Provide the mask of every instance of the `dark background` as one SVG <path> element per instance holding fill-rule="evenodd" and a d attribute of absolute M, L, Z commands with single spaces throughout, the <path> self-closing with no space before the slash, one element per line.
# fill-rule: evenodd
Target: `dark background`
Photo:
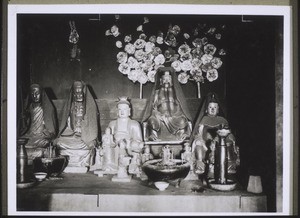
<path fill-rule="evenodd" d="M 275 90 L 281 88 L 275 86 L 275 55 L 276 37 L 282 33 L 282 17 L 268 16 L 229 16 L 146 15 L 150 20 L 149 24 L 145 25 L 145 32 L 149 37 L 149 33 L 156 34 L 158 30 L 166 31 L 170 23 L 179 25 L 184 30 L 189 31 L 197 22 L 206 23 L 210 26 L 226 26 L 222 33 L 222 40 L 216 44 L 217 48 L 224 47 L 227 51 L 227 55 L 222 57 L 223 63 L 219 73 L 219 79 L 212 83 L 206 81 L 201 88 L 201 93 L 204 97 L 210 91 L 215 91 L 224 103 L 227 118 L 240 147 L 241 165 L 238 176 L 242 185 L 246 188 L 249 174 L 257 174 L 262 177 L 263 187 L 268 199 L 268 211 L 276 211 L 276 169 L 275 136 L 276 121 L 275 110 Z M 95 98 L 100 99 L 115 99 L 119 96 L 126 95 L 132 98 L 139 98 L 139 84 L 134 84 L 119 72 L 116 60 L 116 55 L 120 50 L 115 45 L 116 39 L 112 36 L 106 37 L 104 32 L 116 23 L 114 15 L 101 15 L 101 21 L 88 19 L 98 19 L 98 15 L 41 15 L 19 14 L 17 21 L 17 86 L 19 90 L 19 100 L 21 92 L 26 97 L 30 83 L 38 83 L 45 88 L 51 99 L 63 99 L 67 97 L 72 81 L 80 79 L 85 81 L 90 87 Z M 80 37 L 78 45 L 82 51 L 80 62 L 70 61 L 70 51 L 71 45 L 68 40 L 70 32 L 69 21 L 74 20 Z M 121 15 L 121 19 L 117 23 L 121 32 L 134 33 L 137 26 L 143 23 L 143 15 Z M 186 98 L 197 98 L 196 83 L 190 82 L 182 87 Z M 144 99 L 149 97 L 153 84 L 149 83 L 144 86 Z M 119 38 L 123 39 L 124 35 Z"/>

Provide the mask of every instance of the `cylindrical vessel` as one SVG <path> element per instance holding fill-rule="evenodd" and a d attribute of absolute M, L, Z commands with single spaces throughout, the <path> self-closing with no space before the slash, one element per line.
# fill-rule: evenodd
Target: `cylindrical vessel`
<path fill-rule="evenodd" d="M 216 163 L 215 170 L 215 181 L 220 184 L 226 184 L 227 170 L 227 165 L 228 165 L 226 157 L 227 147 L 226 149 L 225 138 L 223 137 L 221 137 L 221 143 L 216 146 L 216 150 L 215 163 Z"/>
<path fill-rule="evenodd" d="M 26 181 L 26 175 L 27 164 L 28 158 L 25 146 L 26 142 L 25 140 L 18 140 L 17 159 L 17 171 L 18 175 L 17 176 L 18 182 L 22 183 Z"/>

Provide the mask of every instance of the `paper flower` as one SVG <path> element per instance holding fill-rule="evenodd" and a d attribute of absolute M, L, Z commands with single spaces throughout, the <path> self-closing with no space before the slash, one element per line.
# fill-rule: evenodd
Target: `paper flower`
<path fill-rule="evenodd" d="M 226 51 L 224 49 L 220 49 L 219 54 L 220 55 L 224 56 L 225 54 L 226 56 Z"/>
<path fill-rule="evenodd" d="M 222 62 L 220 58 L 216 57 L 214 57 L 211 61 L 212 66 L 216 69 L 220 68 L 222 66 Z"/>
<path fill-rule="evenodd" d="M 132 40 L 132 36 L 130 35 L 126 35 L 124 39 L 124 42 L 128 43 Z"/>
<path fill-rule="evenodd" d="M 117 62 L 120 63 L 125 63 L 126 62 L 128 57 L 127 53 L 123 52 L 119 52 L 117 55 Z"/>
<path fill-rule="evenodd" d="M 217 50 L 217 47 L 211 43 L 222 38 L 221 34 L 216 27 L 210 27 L 206 24 L 198 24 L 193 28 L 191 32 L 182 32 L 180 25 L 169 25 L 168 29 L 164 32 L 160 30 L 156 31 L 158 34 L 153 33 L 148 35 L 148 30 L 144 32 L 145 24 L 149 22 L 149 18 L 145 17 L 143 24 L 138 26 L 135 31 L 143 33 L 126 33 L 125 37 L 121 40 L 116 40 L 116 46 L 124 51 L 117 53 L 118 70 L 123 74 L 127 75 L 130 80 L 135 83 L 137 81 L 142 84 L 149 82 L 154 82 L 157 69 L 161 67 L 169 66 L 173 67 L 178 74 L 178 80 L 182 85 L 189 81 L 202 82 L 206 80 L 212 82 L 218 78 L 218 73 L 217 69 L 221 68 L 223 64 L 221 56 L 226 55 L 224 48 Z M 115 24 L 110 29 L 105 32 L 106 36 L 113 35 L 116 37 L 120 34 L 119 29 Z M 134 35 L 136 38 L 132 39 Z"/>
<path fill-rule="evenodd" d="M 149 37 L 149 42 L 156 43 L 156 37 L 157 36 L 153 35 Z"/>
<path fill-rule="evenodd" d="M 204 46 L 204 52 L 205 54 L 214 55 L 216 51 L 216 47 L 212 44 L 208 44 Z"/>
<path fill-rule="evenodd" d="M 192 43 L 196 48 L 198 48 L 202 46 L 202 40 L 199 38 L 195 38 Z"/>
<path fill-rule="evenodd" d="M 184 37 L 185 39 L 189 39 L 190 37 L 191 36 L 187 33 L 184 33 Z"/>
<path fill-rule="evenodd" d="M 143 25 L 139 25 L 136 30 L 139 31 L 143 31 Z"/>
<path fill-rule="evenodd" d="M 186 72 L 182 72 L 184 73 L 180 73 L 178 76 L 178 81 L 182 84 L 186 84 L 188 82 L 189 76 Z"/>
<path fill-rule="evenodd" d="M 160 37 L 160 36 L 156 38 L 156 42 L 159 44 L 163 44 L 164 40 L 163 41 L 163 37 Z"/>
<path fill-rule="evenodd" d="M 138 79 L 139 71 L 137 70 L 131 70 L 128 74 L 128 78 L 133 82 L 135 83 Z"/>
<path fill-rule="evenodd" d="M 119 28 L 115 25 L 113 25 L 110 30 L 113 36 L 116 37 L 120 34 L 119 32 Z"/>
<path fill-rule="evenodd" d="M 152 42 L 146 42 L 145 47 L 145 52 L 148 53 L 152 52 L 154 50 L 155 46 L 156 45 Z"/>
<path fill-rule="evenodd" d="M 122 42 L 121 41 L 117 41 L 116 44 L 117 49 L 118 48 L 122 48 Z"/>
<path fill-rule="evenodd" d="M 134 43 L 134 45 L 136 49 L 140 49 L 144 48 L 145 44 L 146 44 L 145 40 L 141 39 L 137 39 Z"/>
<path fill-rule="evenodd" d="M 190 71 L 192 68 L 192 64 L 190 60 L 186 60 L 182 62 L 181 65 L 181 69 L 184 71 Z"/>
<path fill-rule="evenodd" d="M 151 53 L 155 56 L 156 56 L 162 53 L 162 51 L 159 47 L 155 47 L 153 50 L 153 53 Z"/>
<path fill-rule="evenodd" d="M 126 43 L 124 50 L 129 54 L 134 54 L 135 50 L 135 46 L 133 44 L 129 43 L 127 45 Z"/>
<path fill-rule="evenodd" d="M 202 63 L 205 64 L 210 63 L 210 62 L 213 58 L 213 56 L 209 54 L 204 54 L 201 58 Z"/>
<path fill-rule="evenodd" d="M 148 79 L 149 81 L 154 83 L 155 81 L 156 70 L 152 70 L 150 71 L 149 71 L 147 75 L 148 77 Z"/>
<path fill-rule="evenodd" d="M 131 57 L 129 57 L 127 62 L 130 68 L 137 68 L 138 66 L 138 62 L 135 58 Z"/>
<path fill-rule="evenodd" d="M 215 38 L 219 40 L 221 39 L 222 35 L 219 33 L 215 35 Z"/>
<path fill-rule="evenodd" d="M 141 71 L 138 75 L 137 79 L 139 83 L 143 84 L 147 83 L 148 79 L 148 77 L 145 73 Z"/>
<path fill-rule="evenodd" d="M 146 34 L 143 33 L 139 35 L 139 39 L 147 40 L 145 39 L 147 38 Z"/>
<path fill-rule="evenodd" d="M 201 64 L 201 69 L 203 72 L 207 72 L 209 70 L 213 69 L 213 67 L 211 63 L 210 62 L 202 65 Z"/>
<path fill-rule="evenodd" d="M 218 78 L 218 71 L 215 69 L 210 69 L 212 70 L 208 70 L 206 74 L 206 76 L 208 80 L 208 81 L 212 82 Z"/>
<path fill-rule="evenodd" d="M 181 70 L 181 62 L 177 60 L 177 61 L 172 62 L 171 67 L 173 67 L 174 68 L 176 72 L 180 72 Z"/>
<path fill-rule="evenodd" d="M 185 54 L 190 53 L 191 49 L 190 48 L 187 44 L 182 44 L 178 49 L 178 53 L 182 56 Z"/>
<path fill-rule="evenodd" d="M 193 58 L 191 62 L 193 70 L 194 69 L 199 69 L 202 63 L 202 61 L 201 60 L 197 58 Z"/>
<path fill-rule="evenodd" d="M 128 64 L 126 63 L 121 63 L 118 68 L 118 69 L 122 74 L 126 75 L 130 72 L 130 68 Z"/>
<path fill-rule="evenodd" d="M 155 65 L 159 65 L 164 64 L 165 60 L 165 57 L 161 54 L 157 55 L 154 59 Z"/>

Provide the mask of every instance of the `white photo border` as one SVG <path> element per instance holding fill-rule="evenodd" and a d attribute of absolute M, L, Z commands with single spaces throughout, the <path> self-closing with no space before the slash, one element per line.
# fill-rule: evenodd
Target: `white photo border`
<path fill-rule="evenodd" d="M 293 169 L 293 104 L 293 96 L 292 47 L 292 13 L 291 6 L 242 5 L 223 5 L 163 4 L 146 4 L 81 4 L 37 5 L 28 5 L 8 4 L 8 31 L 7 36 L 8 42 L 7 85 L 7 108 L 8 113 L 7 132 L 7 156 L 12 158 L 8 158 L 7 166 L 9 166 L 7 178 L 8 190 L 8 215 L 49 215 L 49 212 L 25 212 L 17 211 L 16 204 L 16 164 L 15 160 L 16 154 L 16 102 L 17 49 L 17 15 L 20 14 L 187 14 L 210 15 L 278 15 L 283 16 L 284 22 L 284 26 L 283 33 L 284 37 L 283 52 L 283 187 L 282 212 L 270 213 L 241 213 L 244 215 L 268 215 L 272 214 L 277 215 L 288 215 L 292 213 L 292 188 L 293 172 L 289 169 Z M 100 214 L 107 215 L 111 213 L 87 212 L 51 212 L 51 215 L 98 215 Z M 193 215 L 197 214 L 206 215 L 239 215 L 236 213 L 179 213 L 174 214 L 166 213 L 169 215 Z M 115 215 L 143 215 L 140 213 L 114 213 Z M 142 213 L 145 215 L 158 215 L 158 213 Z M 165 215 L 165 213 L 159 213 L 159 215 Z"/>

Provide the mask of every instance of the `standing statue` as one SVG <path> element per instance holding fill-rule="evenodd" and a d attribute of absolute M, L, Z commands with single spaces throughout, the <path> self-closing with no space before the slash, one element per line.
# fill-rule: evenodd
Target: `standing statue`
<path fill-rule="evenodd" d="M 134 159 L 133 160 L 137 159 L 141 152 L 144 144 L 143 142 L 141 126 L 138 122 L 130 118 L 131 112 L 130 104 L 126 97 L 120 97 L 117 104 L 118 114 L 118 118 L 110 122 L 108 127 L 112 130 L 113 137 L 114 139 L 114 143 L 120 148 L 120 145 L 122 145 L 121 147 L 125 147 L 126 152 L 125 152 L 121 158 L 128 156 Z M 121 156 L 121 148 L 120 150 L 120 154 Z M 119 156 L 119 161 L 121 160 Z M 125 158 L 126 160 L 129 158 Z M 120 166 L 120 161 L 119 165 Z"/>
<path fill-rule="evenodd" d="M 198 118 L 195 125 L 194 134 L 194 139 L 192 145 L 192 152 L 194 153 L 196 160 L 195 172 L 198 174 L 202 174 L 207 173 L 207 178 L 214 178 L 214 174 L 216 158 L 216 144 L 221 142 L 217 131 L 225 127 L 224 126 L 228 127 L 228 122 L 223 116 L 219 116 L 220 110 L 219 103 L 217 99 L 215 94 L 209 94 L 206 99 L 201 110 Z M 236 168 L 239 164 L 239 149 L 236 144 L 234 135 L 231 133 L 226 136 L 225 141 L 227 148 L 227 156 L 228 164 L 227 173 L 232 174 L 236 173 Z"/>
<path fill-rule="evenodd" d="M 144 127 L 146 132 L 145 140 L 155 141 L 158 140 L 168 141 L 169 140 L 184 140 L 190 137 L 191 132 L 191 128 L 190 124 L 191 119 L 183 93 L 175 74 L 174 69 L 170 67 L 163 67 L 158 69 L 156 76 L 155 84 L 148 104 L 143 118 L 143 122 L 146 127 Z"/>
<path fill-rule="evenodd" d="M 63 108 L 61 122 L 59 129 L 58 137 L 55 141 L 59 154 L 69 156 L 69 163 L 64 172 L 86 172 L 92 164 L 93 165 L 95 153 L 95 147 L 97 143 L 98 130 L 97 115 L 98 114 L 96 104 L 87 86 L 81 81 L 75 81 L 70 91 L 70 94 Z"/>
<path fill-rule="evenodd" d="M 108 126 L 105 131 L 105 134 L 103 134 L 102 139 L 103 159 L 102 170 L 108 172 L 106 171 L 116 172 L 118 167 L 118 148 L 114 142 L 112 132 L 111 134 L 111 130 Z"/>
<path fill-rule="evenodd" d="M 26 113 L 28 118 L 26 123 L 28 123 L 25 133 L 20 136 L 29 139 L 26 145 L 25 145 L 28 157 L 28 164 L 32 164 L 34 158 L 48 156 L 49 154 L 49 146 L 51 141 L 55 138 L 57 131 L 57 120 L 54 106 L 51 102 L 46 93 L 38 84 L 32 84 L 30 87 L 30 95 L 27 100 Z"/>

